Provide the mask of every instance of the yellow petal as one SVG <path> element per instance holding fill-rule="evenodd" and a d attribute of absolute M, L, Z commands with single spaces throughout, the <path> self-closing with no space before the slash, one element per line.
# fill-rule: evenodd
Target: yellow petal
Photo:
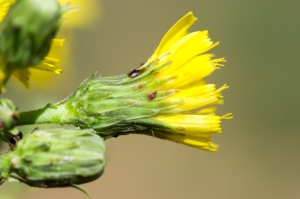
<path fill-rule="evenodd" d="M 14 0 L 0 0 L 0 22 L 2 21 L 11 5 L 16 1 Z"/>
<path fill-rule="evenodd" d="M 14 70 L 13 75 L 17 77 L 23 84 L 25 87 L 29 89 L 29 79 L 30 73 L 28 69 L 26 68 L 20 68 L 22 69 L 18 69 Z"/>
<path fill-rule="evenodd" d="M 186 145 L 190 147 L 191 147 L 208 151 L 212 152 L 216 152 L 218 149 L 218 145 L 215 144 L 211 142 L 211 136 L 206 134 L 199 136 L 192 136 L 183 134 L 179 132 L 165 133 L 158 131 L 154 131 L 152 136 L 159 137 L 170 140 L 174 142 L 175 142 Z"/>
<path fill-rule="evenodd" d="M 215 144 L 211 142 L 204 142 L 200 139 L 194 139 L 186 138 L 188 139 L 184 139 L 183 142 L 184 144 L 192 147 L 197 148 L 204 150 L 206 150 L 212 152 L 216 152 L 218 149 L 218 145 Z"/>
<path fill-rule="evenodd" d="M 180 108 L 186 110 L 191 110 L 195 109 L 200 108 L 207 105 L 216 104 L 220 102 L 220 98 L 222 98 L 221 91 L 229 87 L 226 84 L 220 88 L 216 90 L 214 85 L 208 85 L 196 87 L 183 91 L 182 94 L 178 91 L 178 97 L 176 97 L 177 94 L 171 97 L 171 98 L 178 99 L 184 101 L 182 105 L 177 108 Z M 183 94 L 186 93 L 186 95 Z"/>
<path fill-rule="evenodd" d="M 149 60 L 150 62 L 155 60 L 158 56 L 166 52 L 169 52 L 172 47 L 174 44 L 176 42 L 182 37 L 187 34 L 187 31 L 193 24 L 197 19 L 193 14 L 192 12 L 189 12 L 173 25 L 169 30 L 164 36 L 161 41 L 159 45 L 152 56 Z"/>
<path fill-rule="evenodd" d="M 179 77 L 172 84 L 168 84 L 164 89 L 173 88 L 178 88 L 187 84 L 194 81 L 198 81 L 211 74 L 216 68 L 217 63 L 213 62 L 210 60 L 212 56 L 211 54 L 203 54 L 205 55 L 200 55 L 195 57 L 176 70 L 171 73 L 173 75 Z M 159 77 L 163 75 L 159 74 L 156 76 Z M 170 67 L 166 69 L 166 71 L 171 67 L 173 66 L 170 66 Z M 166 73 L 164 70 L 162 73 Z"/>
<path fill-rule="evenodd" d="M 222 132 L 221 131 L 220 122 L 221 124 L 221 117 L 219 116 L 203 115 L 174 115 L 170 116 L 159 116 L 155 118 L 159 120 L 175 127 L 177 127 L 185 129 L 183 133 L 194 136 L 205 134 L 218 133 Z"/>

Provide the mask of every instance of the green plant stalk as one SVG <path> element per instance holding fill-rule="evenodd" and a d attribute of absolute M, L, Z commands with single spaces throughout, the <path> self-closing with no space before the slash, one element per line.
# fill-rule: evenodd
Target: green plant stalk
<path fill-rule="evenodd" d="M 29 125 L 40 124 L 58 124 L 62 125 L 67 124 L 74 124 L 70 121 L 72 121 L 70 117 L 68 117 L 68 112 L 65 107 L 66 106 L 61 105 L 59 106 L 55 106 L 51 104 L 49 104 L 45 107 L 40 109 L 23 112 L 20 113 L 20 117 L 17 126 Z"/>

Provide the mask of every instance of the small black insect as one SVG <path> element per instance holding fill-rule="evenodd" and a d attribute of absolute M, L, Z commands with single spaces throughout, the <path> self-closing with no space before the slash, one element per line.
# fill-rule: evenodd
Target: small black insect
<path fill-rule="evenodd" d="M 11 149 L 15 149 L 14 148 L 17 142 L 21 140 L 23 137 L 22 131 L 21 133 L 19 130 L 18 134 L 15 134 L 17 135 L 12 134 L 9 140 L 9 146 Z"/>
<path fill-rule="evenodd" d="M 128 72 L 128 77 L 133 78 L 137 77 L 139 74 L 139 70 L 135 69 L 133 69 L 129 74 Z"/>
<path fill-rule="evenodd" d="M 134 69 L 126 75 L 128 75 L 128 77 L 133 78 L 134 78 L 142 74 L 144 70 L 144 68 L 137 68 L 139 69 Z"/>

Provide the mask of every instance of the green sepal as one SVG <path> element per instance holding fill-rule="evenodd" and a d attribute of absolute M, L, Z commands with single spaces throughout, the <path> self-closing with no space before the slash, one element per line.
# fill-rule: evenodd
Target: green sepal
<path fill-rule="evenodd" d="M 103 100 L 91 102 L 88 102 L 86 106 L 85 106 L 86 111 L 91 112 L 101 113 L 108 112 L 114 110 L 121 109 L 136 105 L 139 103 L 138 101 L 129 99 L 122 100 L 116 99 L 105 99 Z"/>
<path fill-rule="evenodd" d="M 160 111 L 159 113 L 160 115 L 162 110 L 168 110 L 176 107 L 184 103 L 183 101 L 176 99 L 167 99 L 165 100 L 156 100 L 146 103 L 146 102 L 139 105 L 140 108 L 144 108 L 153 110 L 157 110 Z"/>

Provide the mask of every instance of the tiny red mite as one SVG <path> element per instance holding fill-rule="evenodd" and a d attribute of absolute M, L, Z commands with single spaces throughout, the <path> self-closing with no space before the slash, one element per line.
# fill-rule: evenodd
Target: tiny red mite
<path fill-rule="evenodd" d="M 156 97 L 157 93 L 157 91 L 153 91 L 155 92 L 151 92 L 147 94 L 147 98 L 148 100 L 152 100 Z"/>

